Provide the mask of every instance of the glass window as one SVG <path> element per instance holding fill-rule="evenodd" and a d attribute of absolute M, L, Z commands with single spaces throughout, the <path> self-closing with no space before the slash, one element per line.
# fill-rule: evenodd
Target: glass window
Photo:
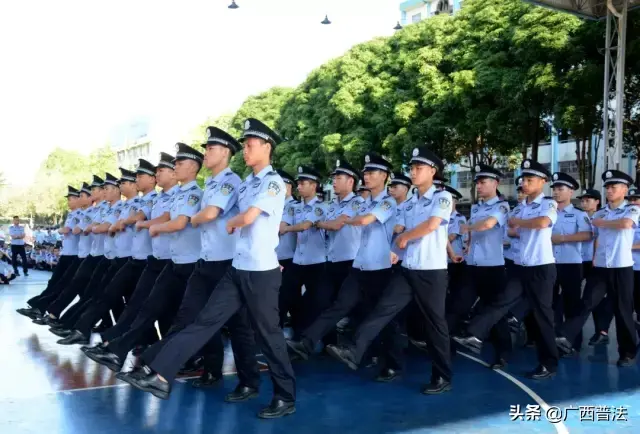
<path fill-rule="evenodd" d="M 505 185 L 515 185 L 515 171 L 511 170 L 507 170 L 509 171 L 503 171 L 503 177 L 500 181 L 500 184 Z"/>
<path fill-rule="evenodd" d="M 470 171 L 461 171 L 463 172 L 458 172 L 458 188 L 471 188 L 471 187 L 473 180 L 472 172 Z"/>
<path fill-rule="evenodd" d="M 412 18 L 412 23 L 416 23 L 420 21 L 421 21 L 421 13 L 416 14 L 412 15 L 411 20 Z"/>

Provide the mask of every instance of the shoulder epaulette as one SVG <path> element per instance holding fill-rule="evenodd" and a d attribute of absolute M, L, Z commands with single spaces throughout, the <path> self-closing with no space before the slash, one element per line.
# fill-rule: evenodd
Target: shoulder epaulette
<path fill-rule="evenodd" d="M 544 196 L 544 199 L 551 200 L 553 200 L 553 197 L 549 196 Z"/>
<path fill-rule="evenodd" d="M 199 189 L 199 186 L 197 185 L 193 185 L 188 191 Z"/>
<path fill-rule="evenodd" d="M 264 176 L 271 176 L 279 174 L 275 171 L 271 171 L 269 172 Z"/>
<path fill-rule="evenodd" d="M 581 208 L 576 206 L 574 206 L 574 208 L 580 211 L 584 212 L 585 211 Z"/>

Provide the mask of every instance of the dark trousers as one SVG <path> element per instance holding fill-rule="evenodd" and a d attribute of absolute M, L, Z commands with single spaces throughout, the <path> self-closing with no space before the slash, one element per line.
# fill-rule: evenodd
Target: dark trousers
<path fill-rule="evenodd" d="M 557 328 L 566 321 L 580 314 L 583 273 L 582 263 L 574 264 L 556 264 L 557 275 L 553 293 L 554 321 Z M 579 349 L 582 345 L 582 331 L 575 338 L 572 344 L 574 348 Z"/>
<path fill-rule="evenodd" d="M 595 333 L 599 333 L 608 334 L 609 328 L 614 317 L 613 306 L 609 297 L 606 295 L 595 308 L 592 313 Z M 593 264 L 591 260 L 583 262 L 584 279 L 588 280 L 593 269 Z M 634 285 L 636 281 L 634 276 Z"/>
<path fill-rule="evenodd" d="M 49 294 L 38 299 L 35 307 L 43 312 L 48 311 L 49 304 L 53 303 L 62 292 L 72 281 L 79 267 L 83 260 L 76 256 L 65 271 L 63 275 Z"/>
<path fill-rule="evenodd" d="M 359 327 L 355 334 L 356 350 L 356 360 L 360 361 L 365 352 L 376 336 L 382 332 L 381 340 L 386 367 L 400 369 L 403 350 L 393 343 L 400 339 L 397 327 L 389 327 L 393 322 L 394 318 L 414 299 L 417 303 L 424 317 L 426 324 L 428 349 L 432 359 L 432 378 L 442 378 L 450 382 L 452 375 L 450 349 L 450 341 L 445 314 L 447 279 L 447 270 L 410 270 L 405 268 L 393 274 L 390 284 L 384 292 L 374 309 Z"/>
<path fill-rule="evenodd" d="M 12 260 L 12 264 L 15 274 L 18 275 L 18 263 L 17 259 L 19 255 L 21 258 L 21 264 L 23 268 L 24 273 L 27 274 L 28 270 L 28 266 L 27 261 L 25 247 L 24 245 L 15 245 L 11 245 Z"/>
<path fill-rule="evenodd" d="M 308 308 L 307 312 L 308 318 L 307 324 L 310 325 L 325 309 L 329 308 L 336 299 L 341 287 L 352 269 L 353 261 L 341 261 L 339 262 L 327 262 L 324 276 L 320 280 L 316 293 L 312 298 L 310 293 L 310 297 L 306 300 Z M 334 330 L 323 337 L 324 345 L 337 344 L 337 333 Z"/>
<path fill-rule="evenodd" d="M 51 295 L 55 288 L 57 284 L 62 278 L 66 271 L 73 262 L 78 256 L 65 256 L 60 256 L 58 264 L 54 268 L 53 274 L 50 278 L 44 291 L 38 295 L 28 300 L 27 304 L 32 307 L 36 307 L 35 305 L 38 301 Z"/>
<path fill-rule="evenodd" d="M 183 364 L 199 350 L 233 316 L 245 306 L 258 343 L 267 362 L 274 390 L 274 398 L 290 402 L 295 401 L 295 378 L 287 352 L 284 336 L 279 323 L 280 319 L 278 314 L 279 290 L 281 283 L 281 273 L 279 268 L 267 271 L 244 271 L 231 267 L 214 290 L 207 303 L 194 322 L 172 338 L 149 365 L 155 371 L 171 382 Z"/>
<path fill-rule="evenodd" d="M 186 327 L 194 322 L 198 315 L 206 304 L 216 286 L 231 265 L 231 260 L 223 261 L 200 261 L 189 279 L 183 299 L 172 325 L 167 334 L 162 340 L 149 347 L 142 355 L 144 362 L 151 363 L 167 342 Z M 221 334 L 218 330 L 200 350 L 199 354 L 204 357 L 204 365 L 205 371 L 221 376 L 224 358 L 224 348 Z M 229 327 L 236 339 L 243 332 L 253 340 L 253 331 L 250 326 L 245 312 L 243 317 L 244 321 L 243 327 L 235 327 L 234 320 L 235 316 L 231 318 Z M 256 365 L 255 356 L 256 352 L 251 350 L 253 357 L 252 365 Z M 255 379 L 251 379 L 252 384 L 243 383 L 249 385 L 255 384 Z"/>
<path fill-rule="evenodd" d="M 616 331 L 618 343 L 618 350 L 621 358 L 626 357 L 635 357 L 638 339 L 633 318 L 634 272 L 632 267 L 618 268 L 608 268 L 594 267 L 590 277 L 586 284 L 579 314 L 563 324 L 558 332 L 572 343 L 575 338 L 581 331 L 591 312 L 601 301 L 606 294 L 611 300 L 613 306 L 616 325 Z"/>
<path fill-rule="evenodd" d="M 105 275 L 111 264 L 111 260 L 104 257 L 105 256 L 99 256 L 100 260 L 94 268 L 89 280 L 83 284 L 84 288 L 80 290 L 80 301 L 74 304 L 61 315 L 60 320 L 62 322 L 65 329 L 72 329 L 76 321 L 78 321 L 81 315 L 88 306 L 91 299 L 90 293 L 93 288 L 99 287 Z"/>
<path fill-rule="evenodd" d="M 89 283 L 94 272 L 98 264 L 103 257 L 98 257 L 88 256 L 81 260 L 72 279 L 60 292 L 54 300 L 47 306 L 47 311 L 59 318 L 61 314 L 73 301 L 77 296 L 82 294 Z"/>
<path fill-rule="evenodd" d="M 372 311 L 389 282 L 392 272 L 390 268 L 372 271 L 365 271 L 352 268 L 339 291 L 336 299 L 329 308 L 324 310 L 309 327 L 304 330 L 302 334 L 303 341 L 311 348 L 335 328 L 336 324 L 358 306 L 360 306 L 361 318 L 365 318 Z"/>
<path fill-rule="evenodd" d="M 468 266 L 464 269 L 467 277 L 463 285 L 452 289 L 449 295 L 446 318 L 448 330 L 458 330 L 464 320 L 468 317 L 471 310 L 479 297 L 481 304 L 477 309 L 482 309 L 481 305 L 490 305 L 499 294 L 503 293 L 506 282 L 506 271 L 504 266 Z M 505 357 L 507 353 L 511 351 L 512 347 L 510 331 L 506 316 L 504 316 L 491 328 L 490 337 L 498 357 Z"/>
<path fill-rule="evenodd" d="M 150 255 L 147 261 L 147 263 L 123 312 L 114 326 L 109 328 L 101 333 L 101 337 L 104 342 L 110 341 L 122 335 L 127 332 L 135 320 L 147 299 L 153 288 L 157 279 L 165 267 L 172 262 L 167 259 L 160 260 Z M 148 335 L 152 342 L 157 340 L 157 333 L 151 329 Z"/>
<path fill-rule="evenodd" d="M 194 270 L 196 263 L 181 264 L 169 263 L 162 271 L 158 277 L 150 294 L 130 328 L 121 336 L 109 342 L 108 350 L 118 355 L 122 361 L 129 351 L 142 342 L 153 330 L 154 321 L 164 317 L 166 322 L 172 322 L 182 301 L 189 278 Z"/>
<path fill-rule="evenodd" d="M 551 371 L 556 371 L 559 357 L 555 342 L 554 319 L 552 303 L 553 299 L 553 289 L 556 279 L 556 264 L 547 264 L 538 266 L 524 267 L 519 267 L 518 271 L 509 275 L 509 279 L 503 292 L 497 295 L 489 305 L 483 305 L 478 313 L 471 321 L 467 331 L 472 335 L 482 340 L 487 337 L 492 327 L 500 321 L 510 310 L 514 308 L 525 298 L 528 302 L 527 310 L 531 310 L 536 323 L 537 339 L 536 345 L 539 363 Z"/>
<path fill-rule="evenodd" d="M 279 308 L 281 324 L 283 324 L 288 312 L 291 313 L 291 325 L 295 333 L 297 334 L 312 322 L 319 313 L 313 303 L 318 296 L 318 291 L 319 283 L 326 277 L 325 270 L 325 263 L 307 265 L 300 265 L 292 263 L 283 277 L 279 298 Z M 302 286 L 306 287 L 304 295 L 302 293 Z"/>
<path fill-rule="evenodd" d="M 136 284 L 146 265 L 146 260 L 129 259 L 117 272 L 106 287 L 103 293 L 91 298 L 88 307 L 82 314 L 78 321 L 74 324 L 73 329 L 78 330 L 86 336 L 89 336 L 94 325 L 112 309 L 116 309 L 123 304 L 123 297 L 128 299 L 135 288 Z"/>

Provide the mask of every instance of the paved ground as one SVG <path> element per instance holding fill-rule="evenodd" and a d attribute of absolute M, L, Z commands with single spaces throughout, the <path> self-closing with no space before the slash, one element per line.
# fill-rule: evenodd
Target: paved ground
<path fill-rule="evenodd" d="M 364 369 L 355 374 L 333 360 L 323 358 L 294 365 L 298 380 L 298 412 L 294 415 L 277 421 L 261 421 L 254 415 L 270 398 L 271 386 L 266 373 L 259 399 L 242 404 L 225 404 L 222 397 L 235 386 L 232 362 L 228 364 L 228 375 L 220 387 L 205 391 L 193 390 L 188 380 L 177 383 L 170 400 L 162 401 L 116 380 L 111 372 L 84 357 L 77 346 L 65 347 L 56 344 L 57 337 L 15 312 L 29 297 L 41 292 L 50 273 L 34 272 L 28 277 L 20 277 L 8 286 L 0 286 L 0 434 L 42 433 L 53 434 L 90 433 L 129 434 L 147 432 L 188 434 L 193 433 L 263 433 L 267 434 L 362 433 L 428 433 L 432 432 L 485 433 L 539 432 L 544 433 L 573 433 L 640 432 L 640 373 L 637 366 L 621 370 L 615 366 L 617 356 L 614 342 L 607 348 L 588 348 L 579 358 L 563 360 L 556 379 L 539 383 L 521 378 L 521 373 L 535 365 L 535 353 L 532 349 L 521 350 L 503 373 L 488 370 L 481 360 L 463 353 L 456 358 L 454 392 L 429 398 L 418 393 L 420 385 L 428 379 L 429 361 L 419 353 L 411 357 L 402 379 L 392 384 L 379 384 L 370 380 L 376 371 Z M 536 409 L 542 408 L 540 421 L 511 420 L 510 407 L 519 405 L 524 414 L 530 404 L 529 416 L 535 417 Z M 545 409 L 555 406 L 568 415 L 564 421 L 552 423 L 545 418 Z M 625 414 L 620 420 L 614 420 L 619 406 Z M 586 339 L 591 335 L 590 321 L 585 331 Z"/>

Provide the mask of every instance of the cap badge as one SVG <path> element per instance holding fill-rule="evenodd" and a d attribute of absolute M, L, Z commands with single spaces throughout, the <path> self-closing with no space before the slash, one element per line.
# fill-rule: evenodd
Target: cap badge
<path fill-rule="evenodd" d="M 523 164 L 523 167 L 527 169 L 530 168 L 530 162 L 529 160 L 525 160 Z"/>
<path fill-rule="evenodd" d="M 419 155 L 419 150 L 418 148 L 414 148 L 412 154 L 415 157 Z"/>
<path fill-rule="evenodd" d="M 175 145 L 176 152 L 179 152 L 180 148 L 180 145 L 178 144 Z"/>
<path fill-rule="evenodd" d="M 609 171 L 607 171 L 605 175 L 606 178 L 610 178 L 612 177 L 612 173 Z"/>
<path fill-rule="evenodd" d="M 586 195 L 587 193 L 587 191 L 585 190 L 583 190 L 583 195 Z"/>
<path fill-rule="evenodd" d="M 246 120 L 245 123 L 244 127 L 246 131 L 247 130 L 250 129 L 251 125 L 249 120 Z"/>
<path fill-rule="evenodd" d="M 553 176 L 553 180 L 558 180 L 558 174 L 554 174 Z"/>
<path fill-rule="evenodd" d="M 213 137 L 213 132 L 211 128 L 209 128 L 207 129 L 208 137 L 209 139 Z"/>
<path fill-rule="evenodd" d="M 298 173 L 303 173 L 303 169 L 300 165 L 298 168 Z"/>
<path fill-rule="evenodd" d="M 336 163 L 336 167 L 340 167 L 340 160 L 337 160 Z"/>
<path fill-rule="evenodd" d="M 395 176 L 392 172 L 390 175 L 391 180 L 392 179 L 396 178 L 395 177 Z"/>
<path fill-rule="evenodd" d="M 475 171 L 478 172 L 480 172 L 481 169 L 479 165 L 476 165 L 475 167 Z"/>
<path fill-rule="evenodd" d="M 370 163 L 370 157 L 371 156 L 367 155 L 365 157 L 365 163 Z"/>

